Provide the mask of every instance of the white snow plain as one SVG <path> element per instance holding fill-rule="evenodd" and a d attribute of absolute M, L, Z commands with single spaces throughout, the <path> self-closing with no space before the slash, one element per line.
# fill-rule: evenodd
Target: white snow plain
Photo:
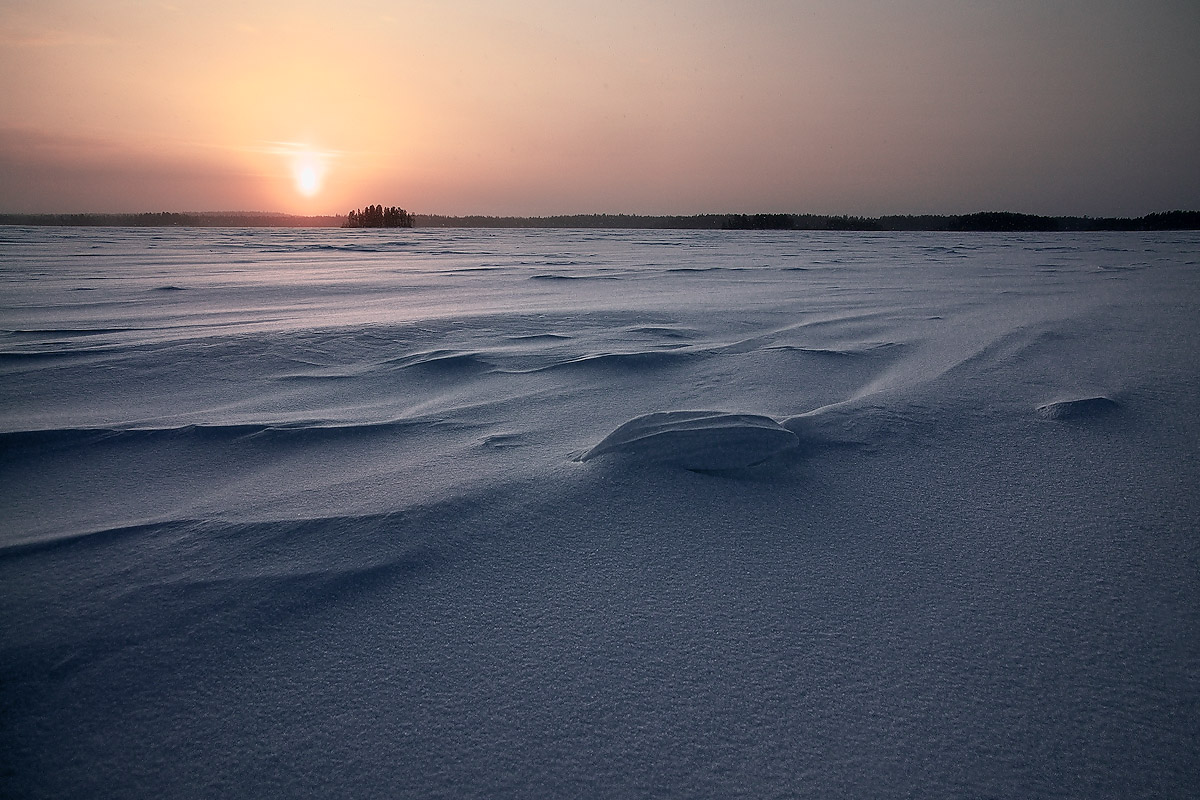
<path fill-rule="evenodd" d="M 1200 233 L 916 234 L 607 231 L 42 229 L 0 227 L 0 795 L 7 797 L 1079 797 L 1189 797 L 1200 783 Z"/>

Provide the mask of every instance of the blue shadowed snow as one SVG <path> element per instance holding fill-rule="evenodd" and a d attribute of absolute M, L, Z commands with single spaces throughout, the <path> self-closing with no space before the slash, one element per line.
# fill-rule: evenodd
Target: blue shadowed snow
<path fill-rule="evenodd" d="M 1190 797 L 1199 783 L 1200 530 L 1200 281 L 1197 234 L 880 234 L 768 232 L 6 229 L 0 283 L 0 797 L 324 796 L 373 797 Z"/>

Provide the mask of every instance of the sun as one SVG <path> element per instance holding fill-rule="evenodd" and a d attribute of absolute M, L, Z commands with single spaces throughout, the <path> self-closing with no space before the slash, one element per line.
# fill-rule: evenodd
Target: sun
<path fill-rule="evenodd" d="M 254 152 L 263 153 L 282 160 L 283 173 L 272 171 L 277 176 L 289 175 L 292 180 L 292 188 L 297 195 L 308 201 L 322 194 L 329 176 L 344 155 L 343 151 L 321 148 L 308 141 L 301 139 L 290 141 L 266 141 L 249 148 Z"/>
<path fill-rule="evenodd" d="M 296 190 L 305 197 L 310 198 L 316 196 L 321 189 L 326 169 L 326 164 L 321 156 L 311 151 L 301 151 L 293 154 L 292 165 L 292 173 Z"/>
<path fill-rule="evenodd" d="M 321 180 L 316 168 L 312 165 L 304 164 L 306 165 L 298 165 L 295 170 L 295 180 L 297 190 L 303 195 L 307 197 L 314 197 L 320 189 L 321 184 Z"/>

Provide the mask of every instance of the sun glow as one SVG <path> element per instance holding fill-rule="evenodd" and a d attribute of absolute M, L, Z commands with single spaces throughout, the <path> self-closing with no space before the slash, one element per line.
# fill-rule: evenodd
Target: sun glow
<path fill-rule="evenodd" d="M 325 160 L 319 155 L 311 151 L 302 151 L 294 154 L 292 164 L 292 172 L 296 190 L 302 195 L 309 198 L 313 197 L 321 190 L 326 170 Z"/>
<path fill-rule="evenodd" d="M 275 200 L 294 213 L 314 213 L 317 203 L 324 205 L 331 202 L 343 203 L 346 198 L 333 196 L 345 193 L 348 175 L 347 167 L 353 163 L 353 159 L 347 159 L 347 151 L 320 147 L 307 138 L 289 141 L 263 141 L 242 149 L 251 154 L 268 157 L 273 165 L 262 164 L 260 175 L 269 179 Z"/>

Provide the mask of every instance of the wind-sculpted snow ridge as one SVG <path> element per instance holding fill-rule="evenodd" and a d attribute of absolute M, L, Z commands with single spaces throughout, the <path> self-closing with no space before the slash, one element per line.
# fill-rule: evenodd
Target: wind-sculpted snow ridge
<path fill-rule="evenodd" d="M 94 345 L 81 347 L 51 349 L 45 348 L 0 351 L 0 363 L 9 362 L 29 363 L 30 365 L 48 362 L 53 363 L 102 355 L 120 354 L 127 349 L 118 345 Z"/>
<path fill-rule="evenodd" d="M 857 358 L 877 355 L 890 349 L 901 347 L 897 344 L 889 342 L 854 347 L 836 348 L 808 347 L 790 344 L 769 345 L 762 348 L 769 351 L 788 352 L 821 357 L 846 358 Z"/>
<path fill-rule="evenodd" d="M 752 268 L 746 267 L 714 266 L 685 266 L 665 268 L 664 272 L 669 273 L 695 273 L 718 272 L 736 272 L 745 271 Z"/>
<path fill-rule="evenodd" d="M 84 447 L 101 443 L 118 444 L 141 441 L 165 442 L 175 440 L 226 442 L 250 439 L 268 439 L 291 442 L 332 440 L 358 436 L 372 436 L 397 433 L 424 425 L 442 426 L 442 421 L 434 418 L 364 423 L 344 423 L 324 421 L 310 421 L 234 424 L 193 424 L 155 427 L 61 428 L 0 432 L 0 448 L 10 451 L 26 448 L 61 448 Z"/>
<path fill-rule="evenodd" d="M 628 329 L 630 333 L 646 335 L 668 339 L 694 339 L 700 336 L 699 332 L 693 329 L 660 325 L 645 325 L 632 327 Z"/>
<path fill-rule="evenodd" d="M 561 360 L 530 370 L 535 372 L 564 369 L 599 370 L 607 369 L 637 372 L 678 365 L 698 357 L 699 353 L 689 350 L 637 350 L 628 352 L 606 352 L 590 354 Z"/>
<path fill-rule="evenodd" d="M 528 277 L 532 280 L 563 281 L 582 280 L 620 280 L 624 276 L 612 274 L 577 274 L 547 273 L 538 273 Z"/>
<path fill-rule="evenodd" d="M 415 353 L 404 357 L 392 360 L 391 365 L 399 369 L 416 368 L 432 370 L 488 369 L 494 366 L 477 352 L 437 349 L 431 351 Z"/>
<path fill-rule="evenodd" d="M 889 447 L 903 449 L 924 446 L 945 437 L 950 430 L 962 424 L 966 415 L 959 410 L 935 407 L 898 399 L 860 398 L 831 404 L 782 420 L 781 426 L 794 433 L 806 454 L 812 454 L 820 450 L 850 448 L 875 453 Z"/>
<path fill-rule="evenodd" d="M 637 417 L 619 427 L 578 459 L 585 462 L 605 454 L 623 454 L 643 460 L 669 464 L 697 471 L 736 469 L 758 464 L 783 451 L 794 447 L 798 441 L 797 436 L 768 417 L 752 414 L 736 414 L 717 411 L 670 411 L 652 413 Z"/>
<path fill-rule="evenodd" d="M 1108 414 L 1117 410 L 1120 406 L 1116 401 L 1104 396 L 1095 396 L 1084 398 L 1058 401 L 1040 405 L 1036 410 L 1039 416 L 1049 420 L 1076 420 L 1087 419 Z"/>
<path fill-rule="evenodd" d="M 407 250 L 415 247 L 417 243 L 407 240 L 381 241 L 369 243 L 356 243 L 352 244 L 338 243 L 330 243 L 314 244 L 300 243 L 262 250 L 267 253 L 319 253 L 323 252 L 340 253 L 382 253 Z"/>
<path fill-rule="evenodd" d="M 408 370 L 429 374 L 443 374 L 455 377 L 461 373 L 485 372 L 494 368 L 494 364 L 484 358 L 480 352 L 443 349 L 433 349 L 391 358 L 327 365 L 316 364 L 308 368 L 284 373 L 277 376 L 278 380 L 293 381 L 318 380 L 339 380 L 365 377 L 375 374 L 399 373 Z"/>

